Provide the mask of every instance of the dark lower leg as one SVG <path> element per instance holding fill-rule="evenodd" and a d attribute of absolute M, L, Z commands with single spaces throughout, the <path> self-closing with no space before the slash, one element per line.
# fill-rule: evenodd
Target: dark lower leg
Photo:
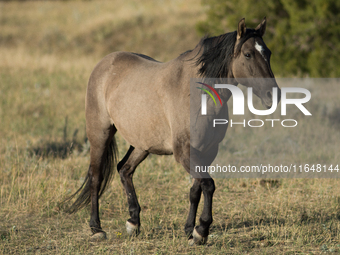
<path fill-rule="evenodd" d="M 132 176 L 133 172 L 132 173 L 127 175 L 128 176 L 124 176 L 124 173 L 129 172 L 130 169 L 126 166 L 122 168 L 120 173 L 123 173 L 121 176 L 121 180 L 126 192 L 129 208 L 130 219 L 128 219 L 129 222 L 135 225 L 140 226 L 140 216 L 139 218 L 140 210 L 140 206 L 138 202 L 137 195 L 136 195 L 132 180 Z"/>
<path fill-rule="evenodd" d="M 192 233 L 195 225 L 195 221 L 197 212 L 197 208 L 200 201 L 201 195 L 202 190 L 200 185 L 200 181 L 199 179 L 195 179 L 195 181 L 193 185 L 190 190 L 190 209 L 187 220 L 185 226 L 185 232 L 187 236 L 189 239 L 192 238 Z"/>
<path fill-rule="evenodd" d="M 200 225 L 196 227 L 196 231 L 203 237 L 207 237 L 209 233 L 209 228 L 213 220 L 212 215 L 212 202 L 213 194 L 215 190 L 215 187 L 213 179 L 209 178 L 210 179 L 201 179 L 201 187 L 203 192 L 204 198 L 204 207 L 201 216 L 199 220 L 200 221 Z"/>
<path fill-rule="evenodd" d="M 125 189 L 128 201 L 130 218 L 127 221 L 139 227 L 140 225 L 140 217 L 139 215 L 141 210 L 138 202 L 137 197 L 132 180 L 133 174 L 137 166 L 146 158 L 148 154 L 147 152 L 136 149 L 131 146 L 127 154 L 124 158 L 119 164 L 119 172 L 121 179 L 121 181 Z"/>
<path fill-rule="evenodd" d="M 92 166 L 90 166 L 89 173 L 91 196 L 91 210 L 90 227 L 93 234 L 100 232 L 104 232 L 103 231 L 101 227 L 99 216 L 99 211 L 98 194 L 100 187 L 101 182 L 101 178 L 98 167 L 96 168 Z M 96 171 L 93 170 L 96 169 Z"/>

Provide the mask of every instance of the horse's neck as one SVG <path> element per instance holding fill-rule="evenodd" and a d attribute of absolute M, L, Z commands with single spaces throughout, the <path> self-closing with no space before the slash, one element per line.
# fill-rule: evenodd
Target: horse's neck
<path fill-rule="evenodd" d="M 197 59 L 202 52 L 203 52 L 203 48 L 198 44 L 193 50 L 185 53 L 181 56 L 183 61 L 188 61 L 187 66 L 188 68 L 192 68 L 191 74 L 192 72 L 193 76 L 192 78 L 196 77 L 199 72 L 199 70 L 201 66 L 196 64 Z M 232 93 L 227 89 L 219 89 L 218 93 L 220 95 L 224 102 L 228 101 L 232 95 Z M 228 78 L 223 78 L 222 82 L 227 84 L 231 84 L 237 86 L 238 84 L 235 80 L 232 72 L 230 71 L 228 74 Z"/>
<path fill-rule="evenodd" d="M 224 78 L 216 79 L 215 84 L 226 84 L 231 85 L 238 86 L 238 83 L 232 74 L 232 72 L 229 72 L 228 74 L 228 78 Z M 232 92 L 228 89 L 226 89 L 220 88 L 222 89 L 217 89 L 220 96 L 223 100 L 225 102 L 227 102 L 230 98 L 232 96 Z"/>

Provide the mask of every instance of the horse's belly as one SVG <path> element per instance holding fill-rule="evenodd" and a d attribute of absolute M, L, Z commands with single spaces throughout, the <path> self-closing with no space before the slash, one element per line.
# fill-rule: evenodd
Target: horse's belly
<path fill-rule="evenodd" d="M 117 129 L 118 131 L 129 144 L 137 148 L 156 154 L 173 154 L 172 143 L 171 130 L 160 102 L 151 96 L 143 96 L 132 93 L 131 95 L 126 97 L 125 96 L 123 101 L 119 96 L 111 99 L 109 103 L 109 113 L 113 124 Z"/>
<path fill-rule="evenodd" d="M 145 123 L 135 119 L 128 122 L 120 121 L 113 121 L 118 131 L 125 140 L 131 145 L 136 148 L 138 148 L 151 153 L 162 155 L 169 155 L 173 153 L 171 134 L 168 130 L 168 128 L 163 125 L 157 125 L 157 123 L 153 123 L 152 125 L 145 125 Z"/>

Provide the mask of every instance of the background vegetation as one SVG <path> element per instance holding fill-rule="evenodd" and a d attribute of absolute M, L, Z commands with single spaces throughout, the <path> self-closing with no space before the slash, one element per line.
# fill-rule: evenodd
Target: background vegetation
<path fill-rule="evenodd" d="M 117 174 L 101 200 L 100 214 L 103 228 L 108 232 L 108 241 L 96 243 L 89 242 L 90 231 L 88 226 L 89 212 L 87 208 L 73 215 L 64 214 L 59 206 L 59 202 L 78 188 L 84 180 L 89 164 L 89 147 L 85 133 L 84 100 L 87 80 L 95 64 L 105 55 L 113 51 L 123 50 L 143 53 L 162 61 L 167 61 L 194 47 L 200 38 L 195 29 L 197 22 L 210 20 L 209 8 L 201 6 L 199 2 L 192 0 L 155 1 L 126 1 L 56 2 L 0 2 L 0 254 L 246 254 L 319 254 L 325 252 L 340 252 L 339 225 L 340 184 L 337 179 L 282 179 L 275 181 L 251 179 L 216 179 L 217 189 L 214 198 L 214 221 L 207 246 L 188 247 L 183 228 L 188 210 L 188 194 L 192 180 L 172 157 L 150 156 L 137 170 L 134 181 L 141 206 L 142 234 L 136 238 L 129 239 L 125 232 L 125 221 L 129 217 L 126 199 Z M 228 150 L 230 163 L 251 162 L 262 153 L 279 161 L 285 150 L 293 150 L 305 160 L 323 160 L 335 163 L 339 156 L 337 149 L 339 134 L 339 107 L 335 91 L 319 88 L 313 88 L 322 99 L 310 105 L 315 121 L 305 120 L 309 127 L 304 135 L 288 133 L 270 133 L 278 146 L 267 147 L 269 129 L 253 131 L 247 129 L 242 132 L 230 129 L 224 144 Z M 235 30 L 239 19 L 245 15 L 249 27 L 258 22 L 260 17 L 267 15 L 270 27 L 278 16 L 253 10 L 239 16 L 235 14 L 233 21 L 220 21 L 227 31 Z M 120 158 L 124 155 L 128 145 L 118 136 Z M 324 141 L 334 143 L 330 148 L 320 146 Z M 273 57 L 272 64 L 287 63 L 278 59 Z M 265 40 L 269 42 L 271 37 L 269 32 Z M 263 9 L 272 4 L 262 4 Z"/>
<path fill-rule="evenodd" d="M 207 18 L 198 25 L 198 29 L 202 33 L 222 34 L 232 27 L 236 27 L 241 17 L 245 17 L 247 26 L 254 27 L 266 16 L 268 20 L 267 31 L 265 37 L 265 41 L 272 52 L 272 64 L 273 72 L 278 76 L 285 77 L 293 75 L 316 77 L 340 77 L 340 61 L 338 57 L 340 53 L 340 44 L 339 40 L 340 32 L 340 2 L 336 0 L 312 0 L 308 1 L 304 0 L 261 0 L 257 1 L 237 0 L 231 0 L 227 1 L 219 0 L 202 0 L 207 9 Z"/>

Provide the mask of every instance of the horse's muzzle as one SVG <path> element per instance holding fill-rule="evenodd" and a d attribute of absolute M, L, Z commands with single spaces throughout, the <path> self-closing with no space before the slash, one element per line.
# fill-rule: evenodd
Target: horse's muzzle
<path fill-rule="evenodd" d="M 263 105 L 268 109 L 270 109 L 272 107 L 274 98 L 273 97 L 273 90 L 270 90 L 266 91 L 264 96 L 261 98 L 262 100 Z M 274 87 L 277 89 L 277 95 L 276 99 L 277 101 L 277 105 L 280 101 L 281 97 L 281 89 L 278 87 Z"/>

